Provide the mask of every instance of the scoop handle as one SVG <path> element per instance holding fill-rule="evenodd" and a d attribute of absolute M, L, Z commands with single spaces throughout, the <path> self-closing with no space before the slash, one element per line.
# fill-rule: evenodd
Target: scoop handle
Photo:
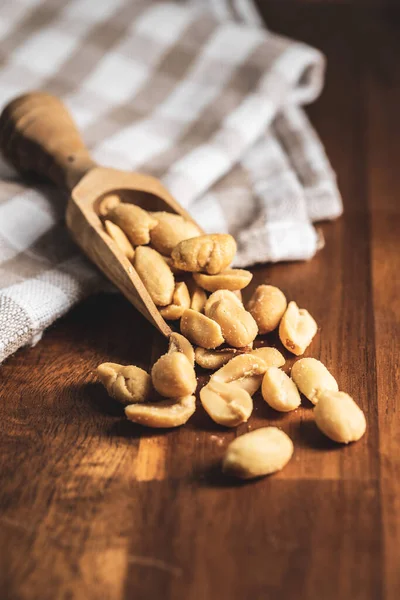
<path fill-rule="evenodd" d="M 57 185 L 70 191 L 87 172 L 96 165 L 92 159 L 68 110 L 59 98 L 43 92 L 31 92 L 18 97 L 5 106 L 0 116 L 0 149 L 6 161 L 10 163 L 19 173 L 36 175 L 49 180 Z"/>

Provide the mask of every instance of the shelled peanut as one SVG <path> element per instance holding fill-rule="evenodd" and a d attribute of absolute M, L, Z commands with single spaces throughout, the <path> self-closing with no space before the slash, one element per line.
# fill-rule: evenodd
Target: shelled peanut
<path fill-rule="evenodd" d="M 148 212 L 136 206 L 118 201 L 115 196 L 106 198 L 100 203 L 99 211 L 105 230 L 121 253 L 132 263 L 162 317 L 179 325 L 180 333 L 170 335 L 168 352 L 155 361 L 150 374 L 138 367 L 105 363 L 98 367 L 98 376 L 110 395 L 125 405 L 127 419 L 149 427 L 175 427 L 185 424 L 196 410 L 195 393 L 197 385 L 195 363 L 203 369 L 215 371 L 200 392 L 201 404 L 212 420 L 225 427 L 236 427 L 250 418 L 253 410 L 253 397 L 261 388 L 261 396 L 273 410 L 284 412 L 295 411 L 301 404 L 300 392 L 315 405 L 315 423 L 323 433 L 337 442 L 346 443 L 359 439 L 365 431 L 365 416 L 350 397 L 339 390 L 337 382 L 322 363 L 312 358 L 299 359 L 293 366 L 291 377 L 282 369 L 286 360 L 276 348 L 252 348 L 258 336 L 277 330 L 283 347 L 296 356 L 304 354 L 317 332 L 318 326 L 312 316 L 293 301 L 288 302 L 280 288 L 265 284 L 257 286 L 248 303 L 243 305 L 241 291 L 253 280 L 250 271 L 230 267 L 236 253 L 236 242 L 229 234 L 204 235 L 195 224 L 179 215 L 163 212 Z M 233 475 L 246 478 L 269 474 L 283 467 L 293 454 L 293 445 L 290 439 L 276 428 L 265 428 L 245 435 L 235 440 L 228 449 L 224 461 L 224 470 Z"/>

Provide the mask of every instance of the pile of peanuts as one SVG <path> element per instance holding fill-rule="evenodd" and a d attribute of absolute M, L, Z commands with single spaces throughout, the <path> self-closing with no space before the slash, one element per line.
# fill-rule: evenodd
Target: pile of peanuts
<path fill-rule="evenodd" d="M 98 210 L 105 230 L 119 248 L 132 263 L 163 318 L 179 323 L 180 333 L 172 333 L 169 340 L 169 349 L 153 366 L 150 374 L 138 367 L 103 362 L 97 369 L 98 377 L 112 397 L 124 405 L 127 418 L 146 427 L 167 428 L 184 425 L 196 410 L 195 392 L 197 385 L 195 365 L 214 372 L 200 392 L 201 404 L 212 420 L 220 425 L 231 428 L 247 422 L 253 411 L 253 397 L 260 387 L 263 399 L 276 411 L 287 412 L 297 409 L 301 403 L 300 392 L 315 405 L 313 412 L 316 425 L 330 439 L 345 444 L 359 440 L 365 432 L 366 424 L 364 413 L 349 395 L 339 390 L 336 380 L 321 362 L 313 358 L 303 358 L 294 363 L 290 378 L 282 369 L 286 360 L 277 349 L 270 347 L 252 348 L 257 335 L 269 333 L 277 329 L 283 346 L 297 357 L 303 354 L 317 333 L 317 324 L 311 315 L 292 301 L 288 303 L 282 291 L 271 285 L 258 285 L 245 308 L 240 291 L 251 282 L 252 275 L 249 271 L 229 268 L 236 252 L 236 241 L 228 234 L 202 235 L 195 224 L 176 214 L 164 212 L 148 212 L 133 204 L 121 202 L 119 196 L 113 195 L 103 199 Z M 223 472 L 242 478 L 258 477 L 278 471 L 286 465 L 293 453 L 293 443 L 285 433 L 276 427 L 265 427 L 238 437 L 228 446 L 223 461 Z"/>

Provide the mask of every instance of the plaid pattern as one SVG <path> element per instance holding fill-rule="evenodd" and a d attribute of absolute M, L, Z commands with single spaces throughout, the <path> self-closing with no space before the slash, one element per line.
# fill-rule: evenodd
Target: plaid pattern
<path fill-rule="evenodd" d="M 316 99 L 322 87 L 324 60 L 318 50 L 273 34 L 262 28 L 251 0 L 189 0 L 185 2 L 150 2 L 146 0 L 5 0 L 0 9 L 0 89 L 3 103 L 28 89 L 41 89 L 62 96 L 77 122 L 94 158 L 100 163 L 122 169 L 142 170 L 160 177 L 182 205 L 192 213 L 206 231 L 231 231 L 238 240 L 237 266 L 259 262 L 311 258 L 320 242 L 311 221 L 335 218 L 343 210 L 332 171 L 320 143 L 299 104 Z M 104 286 L 104 280 L 75 248 L 62 224 L 66 198 L 49 186 L 31 190 L 22 184 L 5 164 L 0 163 L 0 361 L 23 345 L 37 342 L 45 328 L 83 297 Z"/>

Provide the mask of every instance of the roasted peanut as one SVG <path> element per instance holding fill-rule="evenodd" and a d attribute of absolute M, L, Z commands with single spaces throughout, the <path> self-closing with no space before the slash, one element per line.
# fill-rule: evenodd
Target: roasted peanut
<path fill-rule="evenodd" d="M 150 213 L 158 222 L 156 226 L 151 230 L 150 235 L 151 245 L 159 252 L 164 255 L 170 255 L 175 246 L 182 241 L 197 236 L 201 234 L 199 227 L 194 223 L 175 213 L 161 212 Z"/>
<path fill-rule="evenodd" d="M 285 360 L 283 356 L 277 349 L 270 347 L 262 347 L 254 349 L 250 353 L 258 357 L 259 357 L 266 363 L 267 367 L 281 367 L 285 364 Z"/>
<path fill-rule="evenodd" d="M 136 404 L 125 407 L 125 413 L 128 419 L 141 425 L 153 428 L 164 428 L 177 427 L 185 424 L 195 411 L 196 406 L 195 397 L 191 395 L 180 398 L 163 400 L 153 405 L 142 405 Z"/>
<path fill-rule="evenodd" d="M 232 261 L 236 252 L 236 243 L 233 237 L 228 234 L 212 234 L 208 235 L 202 235 L 181 241 L 173 250 L 171 255 L 176 267 L 186 271 L 195 272 L 199 272 L 204 271 L 210 274 L 217 274 L 226 268 Z"/>
<path fill-rule="evenodd" d="M 185 309 L 190 307 L 190 298 L 187 286 L 184 282 L 179 282 L 175 284 L 175 288 L 172 299 L 172 303 L 165 307 L 160 308 L 160 313 L 164 319 L 169 320 L 176 320 L 180 319 Z"/>
<path fill-rule="evenodd" d="M 121 228 L 127 236 L 129 240 L 134 246 L 146 244 L 150 243 L 150 231 L 157 225 L 157 221 L 148 212 L 133 204 L 127 203 L 121 203 L 108 211 L 107 218 L 113 222 Z"/>
<path fill-rule="evenodd" d="M 318 327 L 312 316 L 304 309 L 299 309 L 296 303 L 292 301 L 288 305 L 287 309 L 281 320 L 279 328 L 279 336 L 282 343 L 289 351 L 296 355 L 303 354 L 317 332 Z"/>
<path fill-rule="evenodd" d="M 182 335 L 174 332 L 170 335 L 169 342 L 169 346 L 168 353 L 171 354 L 174 352 L 181 352 L 186 356 L 193 367 L 195 363 L 195 355 L 194 350 L 192 346 L 188 340 Z"/>
<path fill-rule="evenodd" d="M 239 299 L 243 306 L 243 301 L 242 294 L 240 289 L 236 289 L 238 290 L 232 290 L 232 293 Z"/>
<path fill-rule="evenodd" d="M 118 247 L 122 252 L 129 260 L 133 260 L 134 256 L 134 249 L 129 240 L 125 234 L 118 225 L 108 220 L 104 220 L 104 226 L 107 233 L 114 241 Z"/>
<path fill-rule="evenodd" d="M 198 312 L 203 312 L 207 300 L 207 296 L 204 290 L 197 285 L 192 279 L 189 285 L 189 291 L 191 299 L 190 308 Z"/>
<path fill-rule="evenodd" d="M 251 349 L 221 348 L 222 349 L 209 350 L 199 347 L 197 347 L 195 351 L 195 359 L 197 364 L 204 369 L 215 370 L 220 368 L 226 364 L 237 355 L 245 352 Z"/>
<path fill-rule="evenodd" d="M 116 194 L 108 194 L 101 200 L 98 207 L 98 211 L 99 215 L 103 217 L 107 217 L 109 211 L 114 208 L 121 203 L 120 197 Z"/>
<path fill-rule="evenodd" d="M 210 380 L 210 382 L 200 390 L 200 398 L 202 405 L 211 418 L 217 423 L 229 427 L 235 427 L 242 423 L 247 421 L 251 414 L 253 409 L 253 403 L 250 394 L 242 388 L 234 383 L 226 383 Z"/>
<path fill-rule="evenodd" d="M 219 324 L 202 314 L 191 309 L 187 309 L 183 313 L 180 324 L 180 329 L 183 335 L 193 343 L 204 348 L 213 349 L 221 345 L 224 341 Z"/>
<path fill-rule="evenodd" d="M 173 296 L 173 303 L 177 305 L 181 306 L 185 308 L 189 308 L 190 304 L 190 297 L 189 292 L 187 286 L 185 282 L 178 282 L 175 287 L 175 290 Z"/>
<path fill-rule="evenodd" d="M 250 313 L 246 311 L 236 296 L 227 290 L 221 290 L 215 294 L 220 294 L 220 299 L 216 301 L 211 300 L 214 294 L 208 299 L 205 308 L 206 314 L 221 326 L 222 334 L 226 342 L 234 347 L 243 347 L 253 342 L 258 332 L 257 325 Z"/>
<path fill-rule="evenodd" d="M 254 318 L 257 324 L 258 328 L 260 334 L 268 333 L 277 328 L 282 317 L 285 312 L 287 305 L 286 297 L 279 288 L 269 285 L 259 285 L 254 292 L 248 304 L 247 308 Z"/>
<path fill-rule="evenodd" d="M 338 391 L 338 385 L 335 379 L 331 374 L 323 363 L 314 358 L 304 358 L 297 361 L 292 367 L 291 376 L 298 388 L 313 404 L 317 404 L 319 392 L 326 390 Z"/>
<path fill-rule="evenodd" d="M 170 321 L 176 321 L 180 319 L 183 313 L 184 308 L 175 304 L 172 304 L 165 307 L 160 308 L 159 311 L 161 315 L 165 320 Z"/>
<path fill-rule="evenodd" d="M 176 398 L 186 396 L 194 393 L 197 385 L 195 372 L 192 364 L 185 354 L 180 352 L 171 352 L 160 357 L 151 370 L 151 377 L 154 388 L 163 396 L 169 398 L 173 397 Z"/>
<path fill-rule="evenodd" d="M 363 412 L 349 395 L 343 392 L 330 390 L 321 390 L 318 395 L 318 401 L 313 411 L 316 424 L 321 431 L 328 437 L 337 442 L 345 444 L 359 440 L 365 432 L 366 428 L 366 420 Z"/>
<path fill-rule="evenodd" d="M 157 306 L 165 306 L 171 304 L 175 288 L 174 276 L 166 263 L 158 252 L 151 248 L 143 246 L 138 246 L 135 251 L 134 262 L 134 267 L 152 299 Z"/>
<path fill-rule="evenodd" d="M 265 373 L 262 383 L 262 395 L 265 401 L 274 409 L 281 412 L 288 412 L 299 407 L 301 400 L 298 390 L 293 380 L 280 369 L 276 367 L 269 367 Z"/>
<path fill-rule="evenodd" d="M 167 256 L 161 255 L 164 261 L 169 267 L 171 271 L 174 275 L 186 275 L 186 273 L 179 269 L 175 268 L 174 264 L 170 256 Z"/>
<path fill-rule="evenodd" d="M 262 378 L 268 367 L 261 357 L 255 356 L 251 353 L 246 353 L 235 357 L 212 375 L 210 380 L 216 381 L 224 383 L 229 383 L 233 382 L 248 392 L 251 396 L 257 392 L 262 382 Z"/>
<path fill-rule="evenodd" d="M 125 366 L 114 363 L 103 363 L 97 367 L 97 374 L 100 381 L 106 388 L 110 396 L 117 400 L 123 404 L 127 404 L 139 402 L 145 402 L 149 400 L 153 389 L 150 376 L 147 372 L 140 368 L 135 366 Z"/>
<path fill-rule="evenodd" d="M 264 427 L 238 437 L 230 443 L 226 451 L 223 461 L 223 472 L 229 475 L 244 479 L 253 478 L 271 474 L 280 470 L 288 463 L 293 453 L 293 444 L 290 438 L 282 431 L 275 427 Z"/>
<path fill-rule="evenodd" d="M 210 292 L 214 292 L 223 289 L 233 291 L 240 290 L 246 287 L 250 282 L 253 276 L 249 271 L 238 269 L 227 269 L 215 275 L 209 275 L 202 273 L 194 273 L 193 275 L 194 279 L 199 286 Z"/>
<path fill-rule="evenodd" d="M 241 300 L 237 297 L 235 293 L 231 291 L 221 289 L 211 294 L 207 300 L 204 307 L 204 314 L 209 317 L 212 318 L 210 314 L 211 310 L 212 310 L 213 306 L 221 300 L 226 299 L 242 309 L 244 308 Z"/>

